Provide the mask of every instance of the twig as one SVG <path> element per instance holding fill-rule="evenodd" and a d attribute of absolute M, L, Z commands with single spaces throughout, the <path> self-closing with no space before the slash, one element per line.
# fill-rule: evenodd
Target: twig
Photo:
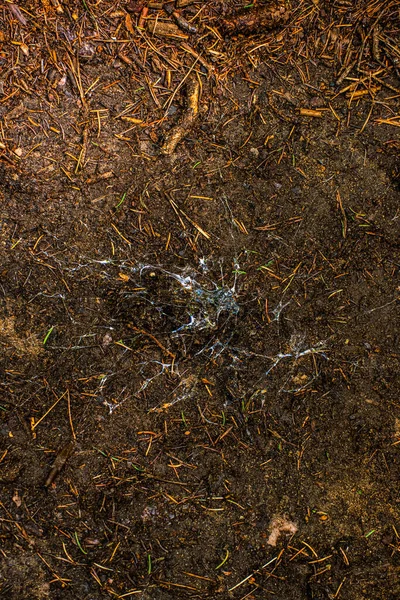
<path fill-rule="evenodd" d="M 261 567 L 253 572 L 237 584 L 228 590 L 228 592 L 231 592 L 236 589 L 247 581 L 251 578 L 256 574 L 258 573 L 278 559 L 278 555 L 269 561 Z"/>

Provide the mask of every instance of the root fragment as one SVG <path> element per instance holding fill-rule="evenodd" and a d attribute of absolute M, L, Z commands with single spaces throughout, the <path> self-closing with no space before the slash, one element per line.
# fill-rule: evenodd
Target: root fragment
<path fill-rule="evenodd" d="M 187 85 L 187 108 L 184 115 L 176 126 L 168 134 L 162 148 L 162 152 L 167 155 L 172 154 L 181 140 L 186 136 L 193 125 L 198 115 L 199 109 L 200 83 L 195 75 L 189 78 Z"/>

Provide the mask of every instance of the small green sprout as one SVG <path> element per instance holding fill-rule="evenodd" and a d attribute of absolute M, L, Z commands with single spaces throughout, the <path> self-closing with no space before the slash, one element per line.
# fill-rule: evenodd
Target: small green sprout
<path fill-rule="evenodd" d="M 49 338 L 54 328 L 54 326 L 51 326 L 47 333 L 46 333 L 45 337 L 43 341 L 43 345 L 45 345 Z"/>

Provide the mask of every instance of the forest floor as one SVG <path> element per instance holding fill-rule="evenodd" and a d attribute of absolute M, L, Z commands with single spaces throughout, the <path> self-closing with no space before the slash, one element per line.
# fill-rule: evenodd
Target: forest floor
<path fill-rule="evenodd" d="M 399 388 L 400 8 L 398 0 L 342 1 L 304 0 L 290 5 L 178 0 L 175 6 L 155 2 L 26 0 L 0 7 L 0 388 L 0 597 L 10 599 L 167 599 L 392 600 L 400 598 L 400 411 Z"/>

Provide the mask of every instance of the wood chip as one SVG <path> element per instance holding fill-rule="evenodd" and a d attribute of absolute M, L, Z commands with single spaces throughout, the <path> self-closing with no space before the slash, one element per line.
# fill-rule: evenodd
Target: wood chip
<path fill-rule="evenodd" d="M 148 19 L 146 22 L 146 27 L 150 33 L 161 36 L 166 37 L 171 37 L 181 39 L 188 39 L 188 35 L 182 33 L 179 27 L 173 23 L 169 23 L 152 19 Z"/>

